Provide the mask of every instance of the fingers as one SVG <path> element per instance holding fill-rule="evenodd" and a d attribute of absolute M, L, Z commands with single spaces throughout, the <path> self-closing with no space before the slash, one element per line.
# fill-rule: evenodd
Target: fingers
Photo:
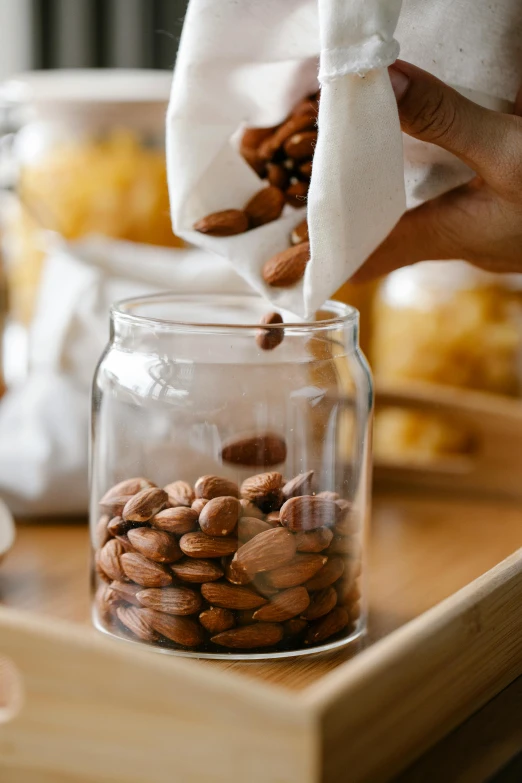
<path fill-rule="evenodd" d="M 408 134 L 423 141 L 434 143 L 455 154 L 485 179 L 497 178 L 499 158 L 503 155 L 506 143 L 506 136 L 512 132 L 512 118 L 483 108 L 469 100 L 430 74 L 408 63 L 397 61 L 389 70 L 390 78 L 397 99 L 402 130 Z"/>

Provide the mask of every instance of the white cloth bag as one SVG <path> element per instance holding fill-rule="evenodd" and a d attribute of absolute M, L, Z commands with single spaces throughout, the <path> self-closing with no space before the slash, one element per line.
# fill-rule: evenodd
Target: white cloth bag
<path fill-rule="evenodd" d="M 94 237 L 73 243 L 55 242 L 50 245 L 31 331 L 31 374 L 20 385 L 9 390 L 0 404 L 0 494 L 17 515 L 84 514 L 88 507 L 88 439 L 91 385 L 96 365 L 109 338 L 109 310 L 113 302 L 129 297 L 171 290 L 179 294 L 200 293 L 247 293 L 249 288 L 227 261 L 198 249 L 170 249 Z"/>
<path fill-rule="evenodd" d="M 522 79 L 522 5 L 519 0 L 384 0 L 232 0 L 190 0 L 176 66 L 167 121 L 167 146 L 172 216 L 176 233 L 229 259 L 243 277 L 270 300 L 301 316 L 308 316 L 354 272 L 386 236 L 408 206 L 412 207 L 468 180 L 473 173 L 451 155 L 434 147 L 407 139 L 403 149 L 396 104 L 386 69 L 397 57 L 401 43 L 402 57 L 432 72 L 491 108 L 508 108 Z M 282 121 L 300 98 L 316 90 L 318 77 L 322 88 L 318 125 L 319 134 L 308 201 L 311 258 L 302 283 L 289 290 L 266 287 L 260 274 L 264 261 L 287 246 L 290 229 L 304 218 L 303 211 L 286 207 L 282 219 L 241 235 L 221 239 L 192 232 L 193 223 L 210 212 L 242 206 L 263 185 L 238 152 L 239 131 L 245 126 L 270 126 Z"/>

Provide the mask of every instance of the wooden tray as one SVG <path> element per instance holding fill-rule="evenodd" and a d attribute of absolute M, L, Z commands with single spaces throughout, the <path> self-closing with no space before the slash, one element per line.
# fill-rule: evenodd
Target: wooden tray
<path fill-rule="evenodd" d="M 417 411 L 440 416 L 442 421 L 466 432 L 470 442 L 466 453 L 449 455 L 430 460 L 405 461 L 399 457 L 394 460 L 380 458 L 374 454 L 374 485 L 380 487 L 386 486 L 437 490 L 455 493 L 471 492 L 475 495 L 496 495 L 522 501 L 522 400 L 489 393 L 416 381 L 402 384 L 386 384 L 376 380 L 376 409 L 389 406 L 413 412 Z"/>
<path fill-rule="evenodd" d="M 516 554 L 416 619 L 403 623 L 522 544 L 522 509 L 509 504 L 433 501 L 385 497 L 377 501 L 372 561 L 370 646 L 351 659 L 355 651 L 291 661 L 252 664 L 197 661 L 159 655 L 102 637 L 89 628 L 7 608 L 0 609 L 0 653 L 14 663 L 22 689 L 20 713 L 0 726 L 0 780 L 6 783 L 160 783 L 174 780 L 183 783 L 306 783 L 387 780 L 522 673 L 522 556 Z M 0 596 L 12 606 L 31 606 L 82 620 L 86 612 L 85 528 L 21 528 L 18 547 L 0 570 Z M 68 601 L 81 583 L 80 604 Z"/>

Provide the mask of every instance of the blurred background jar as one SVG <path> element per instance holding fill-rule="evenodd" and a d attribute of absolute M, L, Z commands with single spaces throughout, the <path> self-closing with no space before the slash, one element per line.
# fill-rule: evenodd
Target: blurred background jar
<path fill-rule="evenodd" d="M 257 323 L 266 311 L 267 303 L 255 296 L 160 296 L 126 301 L 112 310 L 110 343 L 100 361 L 93 389 L 91 531 L 94 556 L 94 621 L 100 629 L 123 638 L 150 643 L 166 651 L 240 657 L 303 653 L 336 647 L 358 637 L 365 630 L 364 543 L 369 504 L 372 387 L 368 368 L 358 347 L 358 313 L 335 301 L 326 304 L 315 322 L 277 325 L 268 332 L 271 350 L 262 350 Z"/>
<path fill-rule="evenodd" d="M 164 148 L 164 125 L 172 72 L 121 69 L 73 70 L 32 72 L 9 80 L 0 90 L 0 99 L 14 132 L 3 140 L 3 184 L 10 187 L 11 195 L 4 195 L 2 209 L 2 234 L 7 280 L 10 296 L 10 320 L 12 325 L 18 373 L 22 373 L 21 360 L 23 334 L 33 318 L 43 261 L 48 248 L 48 231 L 70 242 L 92 235 L 168 247 L 182 244 L 171 232 Z"/>
<path fill-rule="evenodd" d="M 418 381 L 511 396 L 522 396 L 522 277 L 489 274 L 460 261 L 449 262 L 427 262 L 400 269 L 381 281 L 373 304 L 373 324 L 370 353 L 373 369 L 378 380 L 388 384 L 405 384 Z M 431 414 L 388 408 L 377 413 L 375 431 L 375 450 L 377 455 L 387 457 L 401 456 L 427 460 L 438 455 L 465 453 L 471 445 L 469 433 Z"/>

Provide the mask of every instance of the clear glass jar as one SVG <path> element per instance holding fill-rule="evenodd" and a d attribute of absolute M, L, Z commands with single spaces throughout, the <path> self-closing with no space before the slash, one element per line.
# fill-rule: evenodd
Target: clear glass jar
<path fill-rule="evenodd" d="M 49 230 L 72 242 L 93 235 L 140 243 L 171 247 L 183 244 L 172 232 L 168 195 L 165 156 L 165 117 L 172 76 L 171 72 L 118 69 L 76 69 L 34 72 L 15 77 L 0 87 L 0 106 L 9 110 L 15 130 L 4 138 L 0 149 L 1 179 L 11 192 L 4 194 L 1 213 L 2 242 L 10 293 L 10 316 L 13 324 L 26 331 L 34 315 L 42 268 L 47 254 Z"/>
<path fill-rule="evenodd" d="M 374 302 L 372 338 L 370 353 L 373 371 L 378 379 L 387 383 L 428 382 L 511 396 L 522 395 L 522 276 L 493 274 L 482 271 L 462 261 L 421 263 L 395 271 L 381 283 Z M 468 453 L 473 448 L 474 436 L 467 428 L 434 413 L 385 408 L 377 412 L 375 424 L 375 454 L 383 458 L 402 458 L 429 461 L 437 457 Z"/>
<path fill-rule="evenodd" d="M 358 347 L 358 311 L 329 301 L 314 322 L 270 326 L 262 341 L 258 324 L 268 305 L 256 296 L 193 297 L 164 295 L 123 302 L 112 309 L 110 342 L 99 364 L 93 387 L 91 531 L 93 550 L 94 623 L 99 629 L 122 638 L 146 643 L 164 651 L 203 657 L 263 658 L 309 653 L 341 646 L 361 635 L 366 627 L 364 580 L 364 536 L 369 504 L 372 386 L 369 369 Z"/>
<path fill-rule="evenodd" d="M 380 286 L 374 306 L 374 326 L 371 351 L 373 368 L 380 377 L 387 381 L 414 379 L 520 397 L 522 393 L 522 276 L 489 274 L 460 261 L 450 262 L 425 262 L 398 270 L 387 277 Z"/>

